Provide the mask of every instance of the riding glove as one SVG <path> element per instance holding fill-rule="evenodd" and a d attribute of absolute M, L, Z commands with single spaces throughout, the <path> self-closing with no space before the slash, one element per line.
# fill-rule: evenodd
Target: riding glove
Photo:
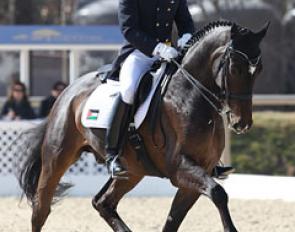
<path fill-rule="evenodd" d="M 174 48 L 167 45 L 163 43 L 158 43 L 153 52 L 153 55 L 156 56 L 160 57 L 170 62 L 171 60 L 172 59 L 177 57 L 178 55 L 178 51 Z"/>
<path fill-rule="evenodd" d="M 182 34 L 184 35 L 179 39 L 178 38 L 177 45 L 179 48 L 184 48 L 188 41 L 191 39 L 192 35 L 193 34 L 187 33 L 186 34 Z"/>

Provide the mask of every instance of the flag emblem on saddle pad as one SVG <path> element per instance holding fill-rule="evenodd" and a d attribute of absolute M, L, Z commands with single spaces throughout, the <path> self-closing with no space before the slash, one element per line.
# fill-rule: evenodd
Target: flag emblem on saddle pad
<path fill-rule="evenodd" d="M 99 114 L 99 110 L 94 110 L 90 109 L 87 114 L 87 120 L 97 120 Z"/>

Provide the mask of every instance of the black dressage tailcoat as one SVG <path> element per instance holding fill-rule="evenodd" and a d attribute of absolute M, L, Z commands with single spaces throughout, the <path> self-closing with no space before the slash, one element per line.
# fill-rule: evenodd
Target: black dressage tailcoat
<path fill-rule="evenodd" d="M 148 56 L 151 56 L 154 49 L 159 42 L 171 43 L 173 22 L 175 22 L 178 30 L 179 37 L 186 33 L 194 33 L 194 26 L 192 18 L 188 10 L 187 0 L 119 0 L 119 13 L 118 13 L 120 28 L 126 41 L 119 53 L 119 55 L 113 63 L 113 69 L 110 78 L 114 79 L 118 78 L 120 67 L 123 62 L 136 48 Z"/>

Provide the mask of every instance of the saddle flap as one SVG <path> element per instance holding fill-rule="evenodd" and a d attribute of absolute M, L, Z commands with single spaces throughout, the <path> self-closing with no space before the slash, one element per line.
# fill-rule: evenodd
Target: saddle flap
<path fill-rule="evenodd" d="M 99 85 L 95 91 L 91 94 L 86 103 L 83 109 L 81 121 L 83 126 L 87 128 L 103 128 L 105 129 L 109 127 L 109 119 L 112 112 L 112 108 L 114 104 L 115 97 L 114 96 L 119 93 L 120 89 L 120 84 L 119 82 L 108 79 L 106 83 Z M 148 76 L 146 77 L 147 85 L 143 83 L 143 88 L 151 84 L 150 92 L 147 87 L 147 89 L 141 90 L 147 94 L 144 101 L 138 108 L 135 113 L 134 118 L 135 127 L 137 128 L 141 125 L 145 118 L 149 109 L 150 104 L 158 85 L 159 85 L 161 78 L 165 71 L 167 63 L 163 63 L 160 69 L 155 72 L 151 72 L 152 77 Z"/>
<path fill-rule="evenodd" d="M 110 121 L 110 116 L 112 112 L 112 108 L 114 104 L 116 97 L 115 99 L 116 94 L 119 94 L 119 83 L 115 81 L 108 81 L 108 82 L 104 84 L 99 85 L 88 98 L 82 112 L 81 121 L 82 125 L 87 128 L 108 128 Z"/>

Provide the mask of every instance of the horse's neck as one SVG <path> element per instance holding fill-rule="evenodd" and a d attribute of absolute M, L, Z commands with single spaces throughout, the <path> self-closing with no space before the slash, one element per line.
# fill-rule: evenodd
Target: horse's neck
<path fill-rule="evenodd" d="M 199 124 L 206 123 L 211 120 L 215 120 L 218 124 L 222 123 L 218 114 L 206 100 L 202 96 L 199 90 L 188 81 L 183 73 L 179 69 L 172 79 L 167 92 L 167 97 L 173 106 L 175 111 L 180 112 L 187 115 L 185 120 L 190 120 L 185 123 L 188 125 L 197 119 Z M 213 52 L 226 43 L 226 40 L 222 41 L 217 41 L 210 37 L 208 40 L 204 40 L 201 44 L 193 46 L 183 60 L 183 67 L 196 79 L 197 79 L 212 92 L 216 91 L 216 86 L 212 71 L 212 60 L 211 60 Z"/>
<path fill-rule="evenodd" d="M 188 51 L 186 56 L 184 57 L 182 65 L 193 77 L 199 81 L 209 89 L 213 86 L 215 81 L 214 79 L 214 75 L 212 72 L 212 67 L 214 59 L 213 54 L 222 47 L 226 45 L 229 40 L 228 31 L 222 29 L 218 29 L 207 36 L 201 41 L 197 43 Z"/>

